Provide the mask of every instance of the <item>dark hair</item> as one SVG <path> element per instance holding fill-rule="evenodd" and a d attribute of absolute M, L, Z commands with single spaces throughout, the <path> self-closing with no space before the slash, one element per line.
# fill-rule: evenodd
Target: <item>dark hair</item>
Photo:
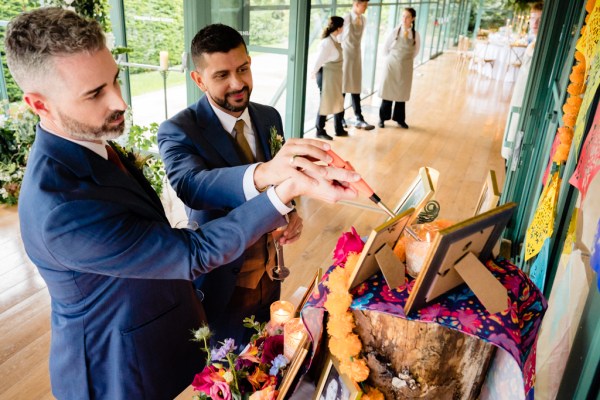
<path fill-rule="evenodd" d="M 344 19 L 342 17 L 336 16 L 331 16 L 329 19 L 327 27 L 323 30 L 323 32 L 321 36 L 323 39 L 328 37 L 339 28 L 343 27 L 344 23 Z"/>
<path fill-rule="evenodd" d="M 241 34 L 230 26 L 218 23 L 209 25 L 201 29 L 194 37 L 191 43 L 191 53 L 193 62 L 196 67 L 200 67 L 203 54 L 222 53 L 226 53 L 242 45 L 247 53 L 247 47 Z"/>
<path fill-rule="evenodd" d="M 414 20 L 415 19 L 417 14 L 415 9 L 411 7 L 408 7 L 404 9 L 404 10 L 409 12 Z M 413 20 L 412 29 L 413 41 L 413 45 L 416 45 L 416 37 L 415 28 L 414 26 L 415 24 Z"/>
<path fill-rule="evenodd" d="M 531 5 L 531 11 L 542 11 L 543 9 L 543 2 L 537 2 Z"/>
<path fill-rule="evenodd" d="M 5 42 L 7 62 L 10 71 L 18 85 L 25 91 L 40 90 L 40 85 L 44 83 L 52 73 L 53 64 L 50 59 L 57 56 L 99 51 L 105 47 L 105 38 L 101 26 L 94 20 L 84 18 L 74 12 L 57 7 L 45 7 L 21 14 L 10 21 L 7 28 Z"/>

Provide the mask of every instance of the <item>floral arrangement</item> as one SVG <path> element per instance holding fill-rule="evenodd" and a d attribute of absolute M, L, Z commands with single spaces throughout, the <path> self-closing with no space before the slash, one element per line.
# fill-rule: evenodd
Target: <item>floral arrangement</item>
<path fill-rule="evenodd" d="M 191 386 L 199 393 L 194 396 L 194 400 L 239 400 L 243 399 L 254 400 L 276 400 L 278 393 L 277 388 L 282 379 L 285 369 L 289 362 L 283 354 L 284 344 L 281 328 L 267 326 L 256 321 L 252 317 L 244 319 L 244 327 L 255 329 L 257 333 L 253 335 L 250 342 L 238 355 L 235 351 L 236 347 L 233 339 L 227 339 L 215 348 L 209 348 L 210 328 L 204 326 L 193 332 L 193 340 L 200 343 L 207 356 L 205 368 L 195 376 Z"/>
<path fill-rule="evenodd" d="M 276 127 L 271 125 L 270 130 L 270 137 L 269 142 L 271 157 L 274 157 L 277 153 L 282 147 L 284 143 L 284 138 L 278 132 Z"/>
<path fill-rule="evenodd" d="M 362 348 L 362 343 L 358 335 L 352 331 L 355 327 L 354 316 L 349 309 L 352 302 L 352 297 L 348 290 L 350 274 L 356 265 L 364 244 L 353 226 L 350 231 L 342 234 L 334 251 L 334 263 L 337 267 L 329 274 L 328 281 L 324 284 L 330 289 L 324 306 L 330 315 L 327 324 L 327 331 L 331 339 L 329 343 L 329 349 L 331 353 L 339 362 L 341 372 L 357 383 L 363 382 L 368 378 L 370 370 L 365 359 L 360 355 Z M 378 389 L 365 386 L 363 388 L 364 393 L 360 399 L 367 400 L 383 400 L 384 396 Z"/>
<path fill-rule="evenodd" d="M 29 109 L 25 103 L 14 103 L 10 104 L 3 100 L 0 105 L 0 204 L 4 204 L 13 205 L 17 204 L 25 168 L 30 149 L 35 139 L 35 127 L 39 120 L 37 116 Z"/>

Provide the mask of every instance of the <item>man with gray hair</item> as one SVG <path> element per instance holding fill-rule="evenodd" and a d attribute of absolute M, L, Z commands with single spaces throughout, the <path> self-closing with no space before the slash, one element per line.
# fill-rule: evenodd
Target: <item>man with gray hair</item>
<path fill-rule="evenodd" d="M 194 374 L 202 369 L 204 359 L 197 345 L 191 342 L 191 330 L 199 328 L 205 320 L 203 308 L 191 283 L 193 279 L 239 257 L 244 249 L 266 233 L 286 223 L 266 192 L 246 201 L 243 195 L 241 179 L 220 190 L 233 192 L 227 201 L 233 211 L 194 230 L 170 228 L 159 198 L 140 172 L 107 141 L 123 134 L 126 105 L 121 96 L 118 80 L 119 70 L 109 50 L 99 24 L 59 8 L 41 8 L 18 16 L 9 23 L 6 35 L 6 52 L 9 69 L 24 92 L 24 100 L 40 118 L 18 202 L 21 233 L 26 251 L 46 283 L 52 300 L 50 372 L 53 395 L 60 399 L 132 399 L 172 399 L 191 383 Z M 316 165 L 303 156 L 326 162 L 330 161 L 327 144 L 297 143 L 293 146 L 294 155 L 281 173 L 290 177 L 279 182 L 273 193 L 284 203 L 299 195 L 336 200 L 355 197 L 356 193 L 331 181 L 356 181 L 358 176 L 343 170 Z"/>

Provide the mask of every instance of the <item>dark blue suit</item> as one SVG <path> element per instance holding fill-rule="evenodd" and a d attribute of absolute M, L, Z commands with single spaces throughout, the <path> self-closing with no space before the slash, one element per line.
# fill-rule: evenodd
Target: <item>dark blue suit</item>
<path fill-rule="evenodd" d="M 238 204 L 238 197 L 244 193 L 237 193 L 234 199 L 231 195 L 230 180 L 245 170 L 230 133 L 226 132 L 210 105 L 207 97 L 203 96 L 199 101 L 161 124 L 158 133 L 159 148 L 171 184 L 178 196 L 186 204 L 186 211 L 190 219 L 203 223 L 225 215 Z M 241 340 L 243 335 L 238 334 L 243 329 L 241 320 L 235 322 L 234 326 L 227 329 L 225 309 L 232 299 L 236 282 L 236 276 L 245 260 L 243 256 L 201 277 L 196 283 L 205 296 L 203 302 L 209 323 L 218 328 L 217 337 L 234 337 Z M 267 161 L 271 159 L 270 144 L 270 130 L 274 126 L 279 135 L 283 136 L 283 128 L 280 115 L 274 108 L 250 102 L 248 108 L 254 131 Z M 250 305 L 247 310 L 239 310 L 239 315 L 246 316 L 257 313 Z M 279 283 L 275 297 L 279 297 Z"/>
<path fill-rule="evenodd" d="M 223 219 L 208 223 L 195 232 L 170 228 L 158 198 L 138 171 L 124 160 L 131 175 L 122 172 L 117 166 L 84 147 L 49 133 L 38 127 L 36 139 L 31 151 L 19 201 L 21 231 L 25 249 L 46 283 L 52 299 L 50 369 L 53 394 L 60 399 L 86 399 L 91 398 L 116 399 L 171 399 L 191 383 L 194 373 L 202 369 L 204 357 L 200 353 L 198 344 L 190 342 L 190 330 L 198 327 L 204 319 L 203 310 L 190 281 L 240 256 L 244 247 L 268 231 L 282 224 L 283 219 L 265 196 L 261 195 L 232 211 Z M 227 206 L 235 207 L 243 202 L 237 191 L 242 182 L 231 180 Z"/>

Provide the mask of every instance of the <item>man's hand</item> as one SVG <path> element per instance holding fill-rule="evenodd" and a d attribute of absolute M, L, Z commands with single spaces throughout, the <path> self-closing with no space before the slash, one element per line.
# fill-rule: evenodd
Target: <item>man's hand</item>
<path fill-rule="evenodd" d="M 294 179 L 298 179 L 302 178 L 303 172 L 308 172 L 314 175 L 321 175 L 325 174 L 325 167 L 314 163 L 317 161 L 321 161 L 327 164 L 332 161 L 331 157 L 325 152 L 330 149 L 330 144 L 314 139 L 303 139 L 293 138 L 287 140 L 285 144 L 275 156 L 272 160 L 258 165 L 254 173 L 254 183 L 257 188 L 264 188 L 271 185 L 278 185 L 285 180 L 290 178 Z"/>
<path fill-rule="evenodd" d="M 320 168 L 316 170 L 306 168 L 301 172 L 297 170 L 298 174 L 285 180 L 275 188 L 275 192 L 283 203 L 288 203 L 295 197 L 303 195 L 330 203 L 334 203 L 340 200 L 351 200 L 356 198 L 357 194 L 356 190 L 348 186 L 348 183 L 356 182 L 361 179 L 360 175 L 355 172 L 333 167 L 319 166 Z M 312 164 L 309 160 L 303 159 L 308 163 Z"/>
<path fill-rule="evenodd" d="M 289 220 L 288 225 L 284 228 L 282 236 L 278 239 L 281 244 L 288 244 L 292 243 L 296 241 L 300 238 L 302 232 L 303 226 L 303 221 L 296 211 L 294 211 L 288 214 Z"/>

